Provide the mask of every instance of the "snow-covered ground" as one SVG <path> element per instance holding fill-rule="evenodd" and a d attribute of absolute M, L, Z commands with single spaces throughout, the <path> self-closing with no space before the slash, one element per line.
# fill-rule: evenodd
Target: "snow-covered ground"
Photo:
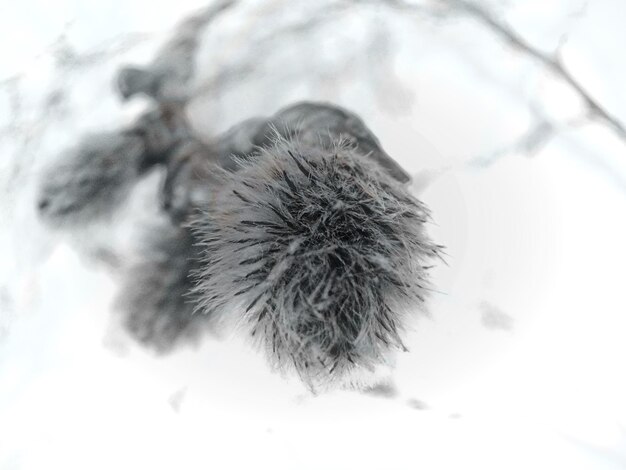
<path fill-rule="evenodd" d="M 585 104 L 566 82 L 469 15 L 438 18 L 369 1 L 349 11 L 332 11 L 332 20 L 311 23 L 325 2 L 253 1 L 237 5 L 206 31 L 198 54 L 199 72 L 193 85 L 199 94 L 189 108 L 197 131 L 209 136 L 248 116 L 271 113 L 297 99 L 331 100 L 358 112 L 378 136 L 389 154 L 415 175 L 413 190 L 433 211 L 432 237 L 446 246 L 448 264 L 435 268 L 429 317 L 418 317 L 405 341 L 411 352 L 398 355 L 391 375 L 370 393 L 340 390 L 313 395 L 295 379 L 271 373 L 262 356 L 240 337 L 209 338 L 161 357 L 144 350 L 115 327 L 113 308 L 117 280 L 102 259 L 112 253 L 123 260 L 133 256 L 133 228 L 156 213 L 157 174 L 143 181 L 114 223 L 87 229 L 70 237 L 49 231 L 35 218 L 34 199 L 39 171 L 83 133 L 128 124 L 147 104 L 141 100 L 123 105 L 111 87 L 120 64 L 147 63 L 181 18 L 206 3 L 196 0 L 170 2 L 98 2 L 22 0 L 0 6 L 0 320 L 0 469 L 272 468 L 277 469 L 460 469 L 626 469 L 626 302 L 622 291 L 626 256 L 626 140 L 603 120 L 582 119 Z M 549 54 L 558 47 L 566 68 L 613 117 L 626 123 L 626 63 L 621 52 L 626 4 L 619 0 L 491 1 L 479 3 L 515 29 L 532 46 Z M 304 19 L 301 29 L 287 27 Z"/>

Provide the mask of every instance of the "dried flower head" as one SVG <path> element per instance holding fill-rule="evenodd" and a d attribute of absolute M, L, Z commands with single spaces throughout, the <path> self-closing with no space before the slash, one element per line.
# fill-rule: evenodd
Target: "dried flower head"
<path fill-rule="evenodd" d="M 428 211 L 422 203 L 411 196 L 401 184 L 354 146 L 345 142 L 323 146 L 309 146 L 294 138 L 277 137 L 273 144 L 260 150 L 255 157 L 240 161 L 237 173 L 224 172 L 222 191 L 195 216 L 192 227 L 202 246 L 202 267 L 197 271 L 199 308 L 212 315 L 243 313 L 242 322 L 265 349 L 276 368 L 294 368 L 304 381 L 312 385 L 340 380 L 356 368 L 369 368 L 384 362 L 389 349 L 404 348 L 400 335 L 406 311 L 422 304 L 427 290 L 427 261 L 439 254 L 439 247 L 431 242 L 425 233 L 424 225 L 428 218 Z"/>
<path fill-rule="evenodd" d="M 38 205 L 39 212 L 42 218 L 51 225 L 69 224 L 73 225 L 111 214 L 127 196 L 137 179 L 145 152 L 144 140 L 140 136 L 128 133 L 108 133 L 88 136 L 75 148 L 63 155 L 60 161 L 46 171 L 41 183 Z"/>

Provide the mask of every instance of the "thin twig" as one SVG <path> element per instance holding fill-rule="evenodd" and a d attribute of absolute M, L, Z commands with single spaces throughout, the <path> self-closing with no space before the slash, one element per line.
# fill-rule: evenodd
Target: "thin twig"
<path fill-rule="evenodd" d="M 590 94 L 563 64 L 558 55 L 550 55 L 534 47 L 527 42 L 507 24 L 497 19 L 489 11 L 473 2 L 465 0 L 438 0 L 450 6 L 465 12 L 478 21 L 514 48 L 531 57 L 541 63 L 572 88 L 586 105 L 590 117 L 597 117 L 611 127 L 621 140 L 626 141 L 626 126 L 615 116 L 608 111 L 596 100 Z M 402 0 L 393 0 L 397 2 Z"/>
<path fill-rule="evenodd" d="M 507 23 L 499 19 L 486 8 L 473 1 L 467 0 L 440 0 L 428 5 L 413 3 L 406 0 L 384 0 L 379 3 L 388 7 L 405 12 L 413 12 L 422 16 L 426 15 L 436 19 L 448 18 L 461 15 L 467 15 L 480 23 L 514 49 L 539 62 L 569 86 L 579 97 L 586 107 L 589 118 L 596 118 L 608 125 L 622 141 L 626 143 L 626 125 L 599 103 L 583 86 L 580 82 L 563 64 L 560 57 L 560 50 L 561 42 L 554 55 L 544 52 L 530 44 Z M 354 3 L 373 3 L 372 0 L 353 0 Z"/>

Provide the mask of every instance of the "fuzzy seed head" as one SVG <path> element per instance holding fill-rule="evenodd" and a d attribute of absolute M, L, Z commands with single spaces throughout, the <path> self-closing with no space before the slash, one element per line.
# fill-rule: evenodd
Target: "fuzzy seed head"
<path fill-rule="evenodd" d="M 202 246 L 201 268 L 197 271 L 199 307 L 207 313 L 229 315 L 243 312 L 242 322 L 267 352 L 274 367 L 294 369 L 307 384 L 315 385 L 340 380 L 358 368 L 371 368 L 384 362 L 389 349 L 403 348 L 400 336 L 406 311 L 422 304 L 427 287 L 425 262 L 438 255 L 439 249 L 425 234 L 424 225 L 428 217 L 428 210 L 398 183 L 350 145 L 342 143 L 324 148 L 305 146 L 295 141 L 278 138 L 273 145 L 260 151 L 256 158 L 240 162 L 240 171 L 223 174 L 224 185 L 215 201 L 203 208 L 191 224 Z"/>
<path fill-rule="evenodd" d="M 122 289 L 118 296 L 116 306 L 121 316 L 121 323 L 125 330 L 139 343 L 159 353 L 167 353 L 184 342 L 197 341 L 205 331 L 208 318 L 202 315 L 194 314 L 194 299 L 191 293 L 193 286 L 191 274 L 197 264 L 197 252 L 192 235 L 188 230 L 166 224 L 151 227 L 146 231 L 140 256 L 123 274 Z"/>
<path fill-rule="evenodd" d="M 144 152 L 144 142 L 139 136 L 121 133 L 95 134 L 84 139 L 78 147 L 64 155 L 60 161 L 46 171 L 42 180 L 38 202 L 39 213 L 43 220 L 52 225 L 68 224 L 73 225 L 90 221 L 100 216 L 111 214 L 129 193 L 139 174 L 141 162 Z"/>

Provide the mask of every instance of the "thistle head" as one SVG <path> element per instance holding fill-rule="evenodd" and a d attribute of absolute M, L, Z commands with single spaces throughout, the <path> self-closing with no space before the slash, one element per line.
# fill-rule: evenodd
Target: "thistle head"
<path fill-rule="evenodd" d="M 341 142 L 320 148 L 301 144 L 297 141 L 278 138 L 272 145 L 261 150 L 258 156 L 240 162 L 240 169 L 234 173 L 225 173 L 223 185 L 216 199 L 195 216 L 193 229 L 202 246 L 201 268 L 196 272 L 199 307 L 209 314 L 240 315 L 241 322 L 264 349 L 275 367 L 293 369 L 310 385 L 342 380 L 355 369 L 371 368 L 384 362 L 391 349 L 404 348 L 401 337 L 406 312 L 422 305 L 427 291 L 427 262 L 438 255 L 440 249 L 426 235 L 424 226 L 428 219 L 428 209 L 374 162 L 357 152 L 354 146 Z"/>
<path fill-rule="evenodd" d="M 98 217 L 109 215 L 117 208 L 129 193 L 140 172 L 140 166 L 144 151 L 144 142 L 139 136 L 122 133 L 109 133 L 89 136 L 83 139 L 79 145 L 62 156 L 60 161 L 46 171 L 41 182 L 38 203 L 39 214 L 44 221 L 51 225 L 75 225 L 93 220 Z"/>

